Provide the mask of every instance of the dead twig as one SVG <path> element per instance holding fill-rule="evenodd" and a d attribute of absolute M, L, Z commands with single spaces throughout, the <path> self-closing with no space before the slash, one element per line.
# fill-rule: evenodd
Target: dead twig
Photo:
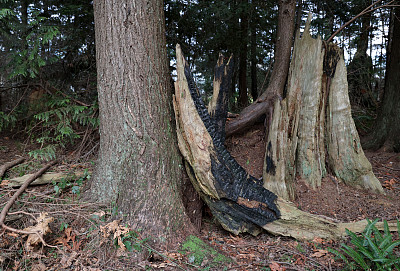
<path fill-rule="evenodd" d="M 22 158 L 17 159 L 7 163 L 0 167 L 0 179 L 2 179 L 5 173 L 8 169 L 17 165 L 21 163 L 26 159 L 22 157 Z"/>
<path fill-rule="evenodd" d="M 381 0 L 379 0 L 373 3 L 362 11 L 360 13 L 344 24 L 327 39 L 327 43 L 331 42 L 336 35 L 342 31 L 342 30 L 353 22 L 360 17 L 366 14 L 374 11 L 378 9 L 388 7 L 393 7 L 398 5 L 393 5 L 391 4 L 395 1 L 393 0 L 391 1 L 386 4 L 380 5 L 382 6 L 374 7 L 379 3 L 383 1 Z"/>
<path fill-rule="evenodd" d="M 57 247 L 49 245 L 44 241 L 42 236 L 37 232 L 26 231 L 15 229 L 4 224 L 5 219 L 8 212 L 11 207 L 14 203 L 18 197 L 18 196 L 22 194 L 29 185 L 32 182 L 39 177 L 53 165 L 58 161 L 54 160 L 46 165 L 28 179 L 25 182 L 9 200 L 2 210 L 0 214 L 0 226 L 1 226 L 6 230 L 22 234 L 36 234 L 45 246 L 53 247 L 57 248 Z"/>

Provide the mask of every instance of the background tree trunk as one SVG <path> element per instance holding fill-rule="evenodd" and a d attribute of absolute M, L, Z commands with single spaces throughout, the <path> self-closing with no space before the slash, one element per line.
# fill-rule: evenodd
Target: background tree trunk
<path fill-rule="evenodd" d="M 248 25 L 249 21 L 248 16 L 248 0 L 241 0 L 240 5 L 241 10 L 240 19 L 240 34 L 241 32 L 240 39 L 241 39 L 239 66 L 239 93 L 238 104 L 239 108 L 245 108 L 248 104 L 247 80 L 247 64 L 248 42 Z"/>
<path fill-rule="evenodd" d="M 171 104 L 172 95 L 168 71 L 163 10 L 163 1 L 147 1 L 143 0 L 131 1 L 114 0 L 110 1 L 99 0 L 94 1 L 96 36 L 97 66 L 100 120 L 100 146 L 99 157 L 89 191 L 89 195 L 92 200 L 116 203 L 118 215 L 137 229 L 141 229 L 145 235 L 151 235 L 157 242 L 170 241 L 176 237 L 184 234 L 190 227 L 179 192 L 182 179 L 182 159 L 177 148 Z"/>
<path fill-rule="evenodd" d="M 272 101 L 276 95 L 282 96 L 286 81 L 289 67 L 291 50 L 294 29 L 294 25 L 296 1 L 294 0 L 280 0 L 279 3 L 278 28 L 277 33 L 277 39 L 275 51 L 275 64 L 271 76 L 270 83 L 266 91 L 254 102 L 249 106 L 242 110 L 239 116 L 227 123 L 226 130 L 226 137 L 246 129 L 256 122 L 259 118 L 267 113 L 267 109 L 273 105 Z"/>
<path fill-rule="evenodd" d="M 388 45 L 387 56 L 387 65 L 385 81 L 385 90 L 383 99 L 373 134 L 373 140 L 366 145 L 367 148 L 372 148 L 376 149 L 385 146 L 385 149 L 389 151 L 393 150 L 397 152 L 400 152 L 400 92 L 399 88 L 400 84 L 400 7 L 396 7 L 394 12 L 393 25 L 393 33 Z M 400 0 L 396 2 L 399 4 Z"/>
<path fill-rule="evenodd" d="M 257 71 L 257 32 L 256 11 L 256 6 L 257 2 L 253 0 L 251 4 L 251 8 L 252 12 L 250 23 L 250 49 L 251 71 L 251 94 L 254 102 L 258 97 L 258 92 Z"/>
<path fill-rule="evenodd" d="M 373 105 L 375 101 L 371 86 L 373 70 L 373 66 L 372 59 L 367 53 L 370 33 L 371 29 L 371 21 L 372 13 L 370 12 L 361 17 L 361 28 L 359 38 L 357 44 L 357 49 L 356 53 L 354 57 L 348 66 L 348 72 L 349 94 L 350 100 L 353 105 L 358 105 L 367 107 Z M 367 6 L 370 1 L 366 1 L 366 3 L 360 6 Z"/>

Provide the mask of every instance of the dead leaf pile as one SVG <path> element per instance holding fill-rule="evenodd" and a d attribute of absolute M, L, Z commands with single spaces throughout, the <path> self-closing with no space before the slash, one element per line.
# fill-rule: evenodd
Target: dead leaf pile
<path fill-rule="evenodd" d="M 28 238 L 25 244 L 25 248 L 29 251 L 33 250 L 34 247 L 42 242 L 41 236 L 43 238 L 46 234 L 51 233 L 50 229 L 49 224 L 54 221 L 54 217 L 48 217 L 48 213 L 44 212 L 39 214 L 39 216 L 36 220 L 36 225 L 25 228 L 24 231 L 32 232 L 32 233 L 28 235 Z"/>
<path fill-rule="evenodd" d="M 61 237 L 56 239 L 55 241 L 61 244 L 66 248 L 73 251 L 78 251 L 82 248 L 81 247 L 82 240 L 77 241 L 76 238 L 76 232 L 71 228 L 66 228 L 64 232 L 65 232 L 65 237 Z"/>
<path fill-rule="evenodd" d="M 384 187 L 389 190 L 393 190 L 394 189 L 394 185 L 397 183 L 395 179 L 394 181 L 393 177 L 392 179 L 384 181 L 383 184 Z"/>
<path fill-rule="evenodd" d="M 128 227 L 120 225 L 119 222 L 121 221 L 117 220 L 115 220 L 111 222 L 104 226 L 100 226 L 100 230 L 103 234 L 103 237 L 108 238 L 113 232 L 113 240 L 117 239 L 118 245 L 118 249 L 123 251 L 127 250 L 122 240 L 122 237 L 126 234 L 130 232 L 130 230 Z"/>

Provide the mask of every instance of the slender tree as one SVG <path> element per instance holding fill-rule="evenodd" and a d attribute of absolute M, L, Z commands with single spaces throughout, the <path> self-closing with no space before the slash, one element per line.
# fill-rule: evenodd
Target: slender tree
<path fill-rule="evenodd" d="M 250 69 L 251 75 L 251 94 L 254 101 L 258 98 L 257 69 L 257 36 L 256 13 L 256 8 L 258 3 L 257 2 L 253 0 L 251 4 L 251 14 L 250 19 L 251 17 L 250 26 L 250 55 L 251 65 Z"/>
<path fill-rule="evenodd" d="M 93 200 L 115 203 L 118 208 L 118 215 L 135 228 L 142 229 L 144 234 L 153 236 L 157 242 L 170 241 L 191 228 L 183 206 L 179 190 L 182 179 L 181 158 L 177 148 L 171 104 L 172 96 L 168 71 L 163 8 L 163 1 L 94 0 L 100 122 L 100 152 L 93 179 L 89 188 L 88 195 Z"/>
<path fill-rule="evenodd" d="M 357 50 L 355 55 L 348 67 L 348 72 L 349 92 L 350 100 L 353 105 L 357 104 L 365 106 L 372 105 L 373 103 L 373 98 L 371 86 L 372 76 L 372 61 L 371 57 L 367 53 L 368 47 L 371 30 L 371 25 L 372 13 L 370 12 L 361 17 L 360 32 L 359 36 L 357 39 Z M 363 3 L 357 7 L 356 13 L 359 13 L 364 7 L 369 5 L 371 1 L 363 1 Z"/>
<path fill-rule="evenodd" d="M 239 57 L 239 93 L 238 104 L 240 108 L 246 107 L 248 104 L 247 81 L 247 64 L 248 42 L 248 26 L 249 22 L 248 9 L 248 0 L 241 0 L 240 5 L 241 9 L 240 20 L 240 39 L 242 40 L 240 48 Z"/>
<path fill-rule="evenodd" d="M 251 126 L 257 119 L 266 114 L 268 109 L 272 108 L 273 100 L 278 96 L 282 96 L 288 73 L 293 36 L 294 28 L 296 0 L 279 0 L 279 9 L 277 39 L 274 56 L 275 62 L 270 82 L 266 91 L 252 104 L 244 109 L 237 118 L 229 122 L 226 127 L 226 132 L 227 136 L 237 132 L 242 131 Z"/>
<path fill-rule="evenodd" d="M 400 84 L 400 9 L 398 5 L 394 10 L 394 15 L 391 23 L 393 26 L 393 30 L 389 42 L 387 52 L 387 61 L 385 83 L 385 90 L 383 99 L 376 123 L 376 127 L 373 133 L 373 139 L 365 146 L 377 149 L 383 146 L 388 150 L 400 151 L 400 109 L 399 105 L 400 101 L 400 92 L 399 88 Z M 399 0 L 396 4 L 400 4 Z"/>

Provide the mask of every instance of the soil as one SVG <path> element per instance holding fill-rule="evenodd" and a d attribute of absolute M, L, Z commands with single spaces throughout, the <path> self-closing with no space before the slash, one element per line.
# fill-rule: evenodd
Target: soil
<path fill-rule="evenodd" d="M 195 267 L 191 264 L 191 254 L 182 254 L 180 250 L 160 251 L 156 248 L 149 253 L 128 253 L 116 248 L 111 235 L 105 236 L 103 230 L 113 219 L 113 208 L 95 203 L 91 204 L 79 202 L 71 187 L 78 185 L 76 181 L 71 181 L 57 194 L 54 189 L 54 184 L 45 185 L 28 188 L 15 204 L 6 218 L 6 225 L 20 229 L 35 224 L 32 215 L 36 217 L 43 211 L 55 219 L 51 226 L 52 233 L 44 237 L 47 243 L 58 248 L 39 246 L 34 252 L 26 250 L 26 236 L 0 229 L 0 270 L 182 270 L 172 263 L 177 263 L 186 270 L 339 270 L 344 267 L 344 263 L 335 259 L 326 249 L 330 247 L 338 249 L 341 243 L 316 239 L 311 242 L 299 242 L 291 238 L 270 236 L 267 232 L 255 237 L 247 234 L 233 236 L 216 223 L 209 214 L 204 216 L 198 236 L 209 245 L 234 260 L 223 267 L 207 269 L 207 260 L 200 266 Z M 329 178 L 324 179 L 321 186 L 314 191 L 299 181 L 296 185 L 297 197 L 295 203 L 302 210 L 330 217 L 343 222 L 374 218 L 392 220 L 400 218 L 400 154 L 381 152 L 366 152 L 374 172 L 384 187 L 385 195 L 372 194 L 365 191 L 348 187 Z M 226 140 L 227 148 L 235 159 L 254 177 L 261 179 L 265 146 L 264 125 L 258 125 L 244 134 L 232 136 Z M 37 171 L 44 163 L 35 162 L 26 154 L 38 146 L 22 144 L 23 140 L 0 134 L 0 165 L 22 156 L 28 159 L 25 163 L 8 171 L 7 178 Z M 92 163 L 78 163 L 64 155 L 64 161 L 51 170 L 66 172 L 92 168 Z M 0 209 L 17 190 L 0 185 Z M 159 254 L 169 256 L 168 260 Z"/>

